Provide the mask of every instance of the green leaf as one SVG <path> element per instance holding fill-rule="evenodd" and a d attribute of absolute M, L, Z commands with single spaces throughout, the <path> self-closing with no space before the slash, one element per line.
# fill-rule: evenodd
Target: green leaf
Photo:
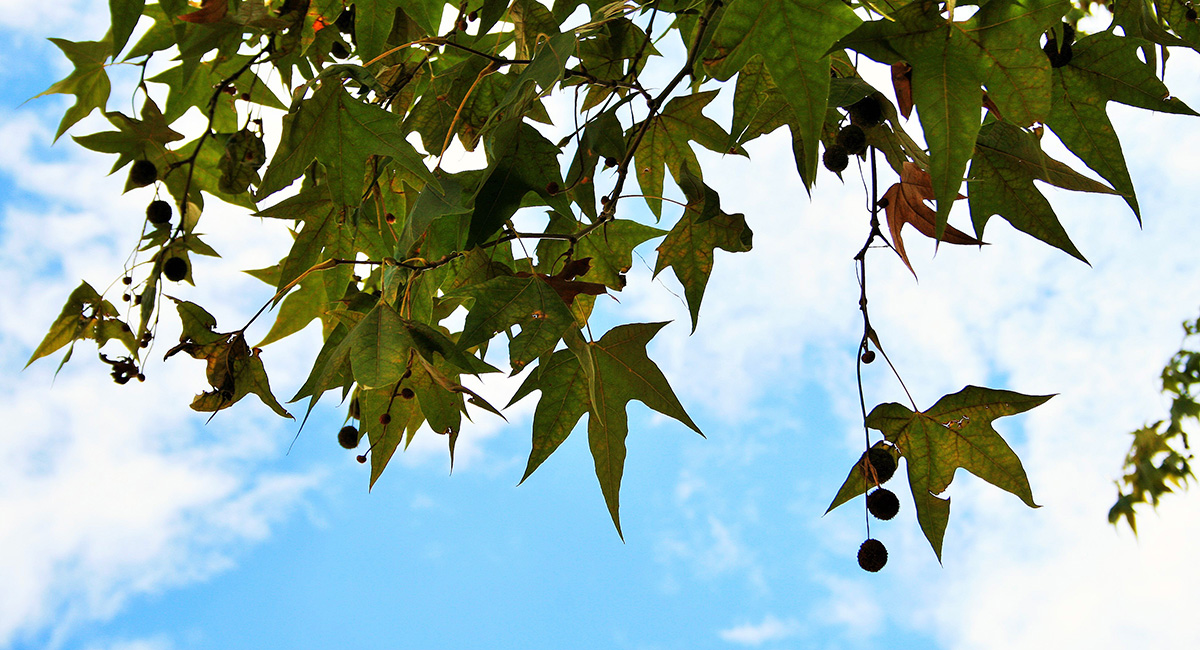
<path fill-rule="evenodd" d="M 633 249 L 648 240 L 665 235 L 667 231 L 626 219 L 614 219 L 580 239 L 574 244 L 573 259 L 591 258 L 588 272 L 579 276 L 580 280 L 601 283 L 614 290 L 622 290 L 625 285 L 624 275 L 632 266 Z M 552 275 L 560 270 L 570 247 L 569 241 L 545 239 L 537 245 L 540 272 Z M 583 226 L 580 222 L 557 213 L 552 213 L 546 233 L 567 234 L 578 232 Z"/>
<path fill-rule="evenodd" d="M 564 213 L 570 213 L 570 204 L 564 193 L 549 191 L 555 186 L 562 187 L 562 179 L 557 158 L 561 150 L 526 122 L 513 120 L 499 125 L 493 132 L 487 147 L 490 163 L 486 177 L 475 195 L 474 208 L 465 247 L 470 248 L 487 242 L 521 206 L 526 194 L 534 191 L 545 205 L 549 205 Z"/>
<path fill-rule="evenodd" d="M 654 276 L 670 266 L 683 287 L 691 316 L 693 333 L 698 323 L 698 314 L 705 289 L 713 267 L 715 249 L 719 248 L 731 252 L 748 252 L 752 245 L 752 233 L 742 214 L 730 215 L 720 211 L 716 194 L 690 174 L 690 169 L 684 167 L 685 180 L 682 186 L 688 199 L 687 209 L 658 248 L 658 255 Z"/>
<path fill-rule="evenodd" d="M 1170 97 L 1167 88 L 1155 75 L 1155 71 L 1137 58 L 1139 40 L 1103 32 L 1084 37 L 1075 42 L 1069 64 L 1053 70 L 1053 94 L 1051 111 L 1046 122 L 1067 148 L 1120 192 L 1141 222 L 1140 211 L 1118 137 L 1107 114 L 1107 102 L 1115 101 L 1150 110 L 1189 115 L 1197 114 L 1178 99 Z"/>
<path fill-rule="evenodd" d="M 436 185 L 436 181 L 412 146 L 404 140 L 405 132 L 399 128 L 397 115 L 353 98 L 334 79 L 326 79 L 311 98 L 299 102 L 284 118 L 283 138 L 264 176 L 257 195 L 260 199 L 285 187 L 302 174 L 314 159 L 325 165 L 331 199 L 345 211 L 362 202 L 367 156 L 373 154 L 391 156 L 402 166 L 426 182 Z"/>
<path fill-rule="evenodd" d="M 354 231 L 340 215 L 339 211 L 322 188 L 304 189 L 298 194 L 257 213 L 256 216 L 281 219 L 294 219 L 302 222 L 302 226 L 286 258 L 281 263 L 281 268 L 276 289 L 281 290 L 321 260 L 332 258 L 353 258 Z M 343 289 L 351 274 L 350 268 L 344 266 L 324 273 L 326 278 L 336 277 Z M 341 290 L 330 292 L 332 296 L 340 296 Z"/>
<path fill-rule="evenodd" d="M 141 112 L 141 120 L 135 119 L 118 112 L 106 113 L 106 117 L 119 130 L 102 132 L 81 136 L 73 136 L 72 139 L 85 148 L 103 153 L 118 154 L 118 159 L 112 167 L 113 173 L 135 159 L 144 158 L 149 159 L 159 167 L 160 174 L 165 173 L 168 156 L 166 149 L 167 143 L 180 140 L 184 137 L 170 128 L 156 104 L 148 99 L 144 102 Z"/>
<path fill-rule="evenodd" d="M 830 59 L 826 54 L 835 43 L 862 22 L 846 4 L 821 0 L 734 0 L 726 8 L 718 28 L 713 36 L 705 64 L 712 67 L 715 78 L 726 80 L 741 69 L 754 54 L 761 55 L 772 78 L 792 108 L 794 128 L 803 149 L 801 175 L 806 187 L 811 185 L 817 171 L 818 151 L 817 145 L 825 115 L 830 79 Z"/>
<path fill-rule="evenodd" d="M 663 186 L 665 177 L 664 166 L 670 171 L 677 184 L 683 184 L 682 168 L 685 164 L 699 176 L 700 165 L 689 143 L 693 141 L 713 151 L 723 153 L 728 150 L 729 135 L 715 122 L 702 114 L 702 110 L 716 97 L 718 91 L 712 90 L 674 98 L 668 102 L 661 113 L 654 118 L 635 154 L 637 179 L 649 207 L 656 217 L 661 217 Z"/>
<path fill-rule="evenodd" d="M 560 350 L 554 353 L 527 377 L 509 402 L 509 407 L 537 389 L 542 393 L 534 412 L 532 427 L 532 446 L 525 471 L 520 482 L 524 482 L 561 444 L 569 435 L 589 406 L 588 380 L 575 354 L 568 350 Z"/>
<path fill-rule="evenodd" d="M 1036 508 L 1027 476 L 1018 457 L 991 425 L 995 419 L 1029 410 L 1046 402 L 1052 395 L 1030 396 L 1008 391 L 969 386 L 958 392 L 943 397 L 927 411 L 915 413 L 902 405 L 891 403 L 877 405 L 867 417 L 866 426 L 882 431 L 887 440 L 896 445 L 906 460 L 910 486 L 916 504 L 918 521 L 940 562 L 942 543 L 949 515 L 949 500 L 938 498 L 950 484 L 957 468 L 963 468 L 980 478 L 1019 497 L 1029 507 Z"/>
<path fill-rule="evenodd" d="M 111 90 L 111 86 L 104 64 L 113 53 L 111 40 L 75 42 L 57 38 L 48 39 L 59 48 L 75 67 L 71 74 L 51 86 L 46 90 L 35 97 L 40 97 L 51 94 L 68 94 L 75 95 L 77 101 L 65 113 L 56 132 L 55 141 L 72 126 L 87 116 L 94 110 L 104 108 Z"/>
<path fill-rule="evenodd" d="M 552 287 L 539 277 L 531 275 L 526 277 L 498 277 L 458 290 L 457 295 L 469 296 L 475 301 L 468 311 L 459 344 L 465 348 L 474 347 L 489 340 L 497 333 L 519 324 L 521 332 L 509 342 L 510 362 L 514 371 L 518 371 L 535 359 L 553 350 L 567 328 L 575 322 L 567 306 Z"/>
<path fill-rule="evenodd" d="M 141 16 L 145 6 L 145 0 L 109 0 L 112 29 L 111 33 L 112 43 L 111 53 L 115 57 L 122 51 L 127 43 Z"/>
<path fill-rule="evenodd" d="M 415 401 L 397 396 L 399 389 L 395 384 L 378 389 L 356 391 L 355 397 L 359 402 L 362 429 L 370 444 L 369 453 L 371 465 L 369 488 L 372 488 L 388 464 L 399 444 L 405 440 L 410 423 L 416 420 L 416 428 L 423 419 Z M 391 418 L 387 425 L 381 423 L 380 418 L 385 412 Z"/>
<path fill-rule="evenodd" d="M 1115 193 L 1112 189 L 1077 173 L 1043 153 L 1037 139 L 1033 134 L 1006 123 L 997 121 L 985 125 L 980 131 L 970 172 L 969 204 L 976 235 L 981 238 L 987 221 L 993 214 L 998 214 L 1019 230 L 1064 251 L 1082 261 L 1086 260 L 1070 240 L 1049 203 L 1033 184 L 1033 180 L 1041 180 L 1070 190 L 1104 193 Z"/>
<path fill-rule="evenodd" d="M 628 434 L 626 404 L 635 399 L 654 410 L 677 420 L 700 434 L 700 430 L 685 412 L 659 368 L 647 355 L 646 345 L 666 323 L 643 323 L 618 326 L 606 333 L 599 341 L 588 344 L 596 368 L 590 385 L 591 405 L 588 427 L 589 443 L 602 492 L 617 531 L 621 534 L 619 515 L 619 493 L 626 453 L 625 440 Z"/>

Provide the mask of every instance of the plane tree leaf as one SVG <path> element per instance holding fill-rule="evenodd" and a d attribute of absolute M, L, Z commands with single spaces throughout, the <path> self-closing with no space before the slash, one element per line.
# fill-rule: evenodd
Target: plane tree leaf
<path fill-rule="evenodd" d="M 281 189 L 300 176 L 314 159 L 324 165 L 331 198 L 343 209 L 360 204 L 362 200 L 367 158 L 371 154 L 389 156 L 423 180 L 436 186 L 437 182 L 411 145 L 405 141 L 397 116 L 382 109 L 359 101 L 350 96 L 336 79 L 325 79 L 311 98 L 301 101 L 284 117 L 283 138 L 264 175 L 257 194 L 260 199 Z"/>
<path fill-rule="evenodd" d="M 901 234 L 904 226 L 910 224 L 919 232 L 929 238 L 946 243 L 964 245 L 984 245 L 982 241 L 947 225 L 939 240 L 936 231 L 936 214 L 925 202 L 934 199 L 929 174 L 912 162 L 905 162 L 901 174 L 900 182 L 893 184 L 884 194 L 881 200 L 884 206 L 887 223 L 893 246 L 901 259 L 915 276 L 915 272 L 907 255 Z"/>
<path fill-rule="evenodd" d="M 75 96 L 76 101 L 64 114 L 55 135 L 55 141 L 72 126 L 97 109 L 103 110 L 109 97 L 111 85 L 105 66 L 107 60 L 113 53 L 113 43 L 109 40 L 75 42 L 58 38 L 48 39 L 59 48 L 75 67 L 71 74 L 52 85 L 37 97 L 53 94 L 69 94 Z"/>
<path fill-rule="evenodd" d="M 1116 193 L 1111 188 L 1079 174 L 1060 162 L 1053 160 L 1043 152 L 1034 134 L 998 120 L 986 125 L 981 130 L 972 163 L 969 202 L 976 233 L 981 236 L 987 221 L 993 214 L 999 214 L 1015 228 L 1064 251 L 1082 261 L 1087 261 L 1071 241 L 1047 200 L 1033 184 L 1036 179 L 1070 190 L 1104 193 Z"/>
<path fill-rule="evenodd" d="M 705 91 L 670 100 L 659 115 L 655 116 L 635 154 L 638 183 L 645 195 L 646 202 L 656 217 L 661 217 L 663 188 L 665 176 L 664 168 L 668 169 L 677 184 L 682 184 L 684 164 L 694 170 L 700 170 L 700 165 L 690 145 L 693 141 L 713 151 L 724 152 L 728 149 L 729 135 L 714 121 L 703 115 L 702 110 L 717 96 L 717 91 Z"/>
<path fill-rule="evenodd" d="M 1029 410 L 1046 402 L 1053 395 L 1031 396 L 1009 391 L 967 386 L 959 392 L 944 396 L 928 410 L 915 412 L 900 404 L 888 403 L 876 406 L 867 417 L 866 426 L 882 432 L 887 440 L 896 446 L 906 461 L 909 483 L 916 505 L 918 522 L 937 556 L 941 559 L 942 543 L 949 516 L 949 499 L 940 497 L 953 480 L 956 470 L 962 468 L 997 487 L 1014 494 L 1030 507 L 1036 508 L 1028 478 L 1018 457 L 991 425 L 995 419 Z"/>
<path fill-rule="evenodd" d="M 751 250 L 753 235 L 742 214 L 731 215 L 721 211 L 717 195 L 690 173 L 690 169 L 685 166 L 683 170 L 684 180 L 681 185 L 688 199 L 686 210 L 658 248 L 658 254 L 654 275 L 670 267 L 682 285 L 691 316 L 693 333 L 697 325 L 700 306 L 713 266 L 716 248 L 731 252 L 743 252 Z"/>
<path fill-rule="evenodd" d="M 1113 101 L 1150 110 L 1189 115 L 1196 114 L 1179 99 L 1171 97 L 1165 85 L 1156 77 L 1153 69 L 1138 59 L 1139 40 L 1119 37 L 1103 32 L 1082 37 L 1073 44 L 1073 54 L 1067 64 L 1053 69 L 1052 109 L 1046 123 L 1071 151 L 1121 193 L 1140 221 L 1140 211 L 1118 137 L 1107 114 L 1107 103 Z"/>

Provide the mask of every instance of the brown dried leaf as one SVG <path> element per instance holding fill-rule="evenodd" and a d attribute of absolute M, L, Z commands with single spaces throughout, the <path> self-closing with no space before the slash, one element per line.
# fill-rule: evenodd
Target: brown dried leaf
<path fill-rule="evenodd" d="M 881 198 L 886 199 L 885 211 L 889 229 L 895 249 L 902 260 L 915 276 L 915 272 L 907 256 L 901 236 L 901 229 L 906 223 L 911 224 L 923 235 L 936 240 L 936 212 L 924 202 L 935 200 L 930 175 L 912 162 L 905 162 L 902 170 L 901 181 L 890 187 Z M 940 242 L 963 245 L 985 245 L 982 241 L 947 225 Z M 960 194 L 957 198 L 966 198 Z"/>
<path fill-rule="evenodd" d="M 910 116 L 913 108 L 912 85 L 912 67 L 903 61 L 892 64 L 891 69 L 892 82 L 897 99 L 897 105 L 901 114 L 907 120 Z"/>

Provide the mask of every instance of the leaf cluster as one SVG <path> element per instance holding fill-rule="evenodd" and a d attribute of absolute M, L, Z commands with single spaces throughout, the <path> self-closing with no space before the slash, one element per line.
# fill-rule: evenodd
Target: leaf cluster
<path fill-rule="evenodd" d="M 1168 6 L 1119 2 L 1112 30 L 1077 37 L 1068 0 L 982 0 L 962 20 L 950 5 L 924 0 L 883 4 L 834 0 L 553 0 L 273 0 L 111 1 L 112 28 L 100 41 L 55 41 L 75 70 L 45 92 L 74 96 L 55 137 L 98 110 L 113 129 L 72 137 L 82 147 L 116 157 L 112 171 L 146 160 L 158 171 L 154 191 L 168 193 L 177 208 L 177 223 L 144 223 L 123 314 L 85 284 L 74 293 L 31 361 L 87 338 L 122 343 L 139 363 L 157 332 L 166 259 L 217 254 L 201 240 L 206 198 L 223 201 L 291 229 L 293 243 L 274 266 L 249 271 L 275 294 L 248 324 L 223 334 L 200 306 L 177 300 L 184 338 L 172 349 L 205 361 L 211 391 L 195 398 L 193 409 L 216 412 L 252 393 L 286 416 L 267 384 L 264 348 L 319 321 L 324 341 L 293 402 L 307 398 L 309 412 L 328 391 L 337 391 L 370 443 L 372 485 L 397 449 L 423 428 L 446 436 L 451 458 L 468 404 L 499 414 L 463 378 L 501 370 L 485 360 L 489 349 L 506 344 L 508 370 L 528 373 L 513 401 L 539 391 L 525 480 L 562 443 L 584 414 L 600 487 L 616 527 L 627 434 L 626 404 L 635 399 L 699 432 L 647 351 L 662 323 L 621 324 L 596 339 L 588 326 L 594 302 L 623 290 L 635 254 L 653 257 L 654 276 L 670 269 L 682 287 L 694 330 L 719 250 L 736 253 L 752 249 L 752 229 L 706 181 L 696 146 L 727 156 L 748 156 L 747 143 L 787 127 L 799 177 L 807 188 L 817 182 L 820 153 L 851 122 L 901 179 L 885 196 L 891 244 L 912 269 L 899 235 L 906 222 L 941 242 L 978 245 L 992 215 L 1082 260 L 1034 180 L 1075 191 L 1118 193 L 1138 214 L 1137 200 L 1105 108 L 1112 101 L 1154 111 L 1195 114 L 1155 76 L 1155 47 L 1198 47 L 1200 33 Z M 1040 404 L 1042 399 L 968 388 L 920 414 L 883 404 L 867 418 L 906 457 L 920 522 L 938 552 L 947 507 L 936 498 L 960 465 L 1033 503 L 1018 462 L 987 422 Z M 137 117 L 111 109 L 110 65 L 140 66 Z M 1105 185 L 1044 154 L 1040 143 L 1050 129 Z M 858 66 L 891 65 L 895 103 L 864 79 Z M 948 226 L 952 204 L 966 194 L 974 236 Z M 275 322 L 257 345 L 247 343 L 248 328 L 267 308 L 276 308 Z M 567 123 L 554 123 L 546 99 L 569 96 L 576 107 Z M 452 146 L 474 153 L 477 166 L 453 170 L 443 163 Z M 705 114 L 721 94 L 733 105 L 728 125 Z M 945 421 L 971 417 L 963 432 L 946 433 Z"/>

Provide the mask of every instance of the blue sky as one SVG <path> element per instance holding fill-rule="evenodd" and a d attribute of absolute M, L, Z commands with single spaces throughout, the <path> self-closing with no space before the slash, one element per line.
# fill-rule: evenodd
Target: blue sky
<path fill-rule="evenodd" d="M 634 403 L 622 501 L 623 544 L 613 531 L 579 432 L 519 488 L 533 397 L 509 410 L 509 425 L 480 411 L 451 476 L 441 438 L 426 434 L 367 493 L 367 471 L 334 441 L 344 413 L 323 401 L 288 455 L 295 428 L 249 400 L 207 424 L 186 405 L 204 383 L 198 361 L 150 362 L 146 384 L 115 386 L 84 346 L 55 380 L 53 359 L 19 370 L 79 279 L 101 288 L 116 278 L 149 194 L 120 194 L 122 179 L 103 176 L 112 162 L 52 136 L 65 103 L 55 96 L 22 103 L 68 72 L 47 36 L 89 39 L 102 34 L 105 3 L 77 0 L 44 8 L 0 0 L 0 78 L 0 287 L 0 411 L 8 422 L 0 447 L 0 648 L 135 650 L 286 647 L 504 648 L 903 648 L 1120 647 L 1191 641 L 1193 627 L 1155 621 L 1188 621 L 1200 570 L 1189 549 L 1200 530 L 1200 501 L 1177 497 L 1143 518 L 1139 540 L 1104 523 L 1129 431 L 1165 408 L 1153 385 L 1200 297 L 1200 236 L 1192 203 L 1198 129 L 1183 119 L 1113 109 L 1143 206 L 1143 230 L 1119 199 L 1049 194 L 1091 268 L 992 222 L 982 251 L 906 241 L 921 282 L 883 251 L 872 253 L 872 321 L 922 407 L 969 383 L 1059 396 L 1035 412 L 998 424 L 1024 460 L 1040 511 L 961 473 L 950 490 L 955 503 L 941 567 L 921 536 L 902 485 L 900 517 L 871 527 L 890 549 L 889 565 L 877 576 L 859 571 L 853 556 L 864 536 L 861 501 L 821 517 L 862 443 L 852 365 L 859 328 L 852 256 L 865 236 L 862 191 L 853 173 L 844 185 L 823 177 L 810 200 L 795 179 L 787 142 L 771 138 L 751 148 L 751 161 L 705 158 L 726 210 L 744 212 L 756 235 L 753 253 L 719 255 L 695 336 L 669 273 L 655 280 L 638 259 L 619 301 L 602 301 L 596 332 L 618 322 L 673 320 L 650 349 L 707 439 Z M 205 217 L 223 261 L 199 261 L 200 286 L 178 292 L 213 308 L 220 326 L 234 327 L 270 297 L 266 288 L 236 271 L 274 264 L 288 236 L 233 209 L 213 206 Z M 311 360 L 317 334 L 310 330 L 263 353 L 278 395 L 291 395 Z M 1193 106 L 1200 105 L 1196 60 L 1181 53 L 1170 61 L 1172 90 Z M 878 363 L 865 376 L 869 403 L 904 400 L 898 386 Z M 479 389 L 504 404 L 517 383 L 500 379 Z M 105 128 L 90 118 L 74 134 Z"/>

